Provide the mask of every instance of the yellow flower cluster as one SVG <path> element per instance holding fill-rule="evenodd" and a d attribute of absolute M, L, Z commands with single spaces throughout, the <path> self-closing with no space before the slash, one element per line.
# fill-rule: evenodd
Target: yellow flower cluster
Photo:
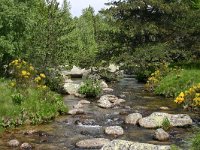
<path fill-rule="evenodd" d="M 175 100 L 176 103 L 181 104 L 184 100 L 184 96 L 185 96 L 183 92 L 181 92 Z"/>
<path fill-rule="evenodd" d="M 14 85 L 26 87 L 31 85 L 32 86 L 36 86 L 37 88 L 39 85 L 41 89 L 42 86 L 43 89 L 47 87 L 45 85 L 45 81 L 46 75 L 44 73 L 40 73 L 38 76 L 37 70 L 30 64 L 25 61 L 20 59 L 15 59 L 17 60 L 13 60 L 9 65 L 9 67 L 11 74 L 15 79 L 16 83 L 11 84 L 12 87 L 16 86 Z"/>
<path fill-rule="evenodd" d="M 175 102 L 179 104 L 182 104 L 184 101 L 184 104 L 188 107 L 199 107 L 200 105 L 200 83 L 198 84 L 193 86 L 184 92 L 181 92 L 178 96 L 174 101 Z"/>
<path fill-rule="evenodd" d="M 29 74 L 31 73 L 25 70 L 22 70 L 21 72 L 21 76 L 25 78 L 29 78 L 31 74 Z"/>

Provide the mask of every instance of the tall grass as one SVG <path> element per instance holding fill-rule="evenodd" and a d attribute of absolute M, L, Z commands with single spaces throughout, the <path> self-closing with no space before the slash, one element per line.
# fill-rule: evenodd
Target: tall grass
<path fill-rule="evenodd" d="M 180 92 L 184 91 L 191 87 L 193 85 L 200 83 L 200 70 L 196 69 L 186 69 L 178 72 L 172 72 L 165 77 L 160 81 L 159 86 L 155 89 L 155 93 L 161 95 L 163 95 L 167 97 L 173 97 L 177 96 Z"/>

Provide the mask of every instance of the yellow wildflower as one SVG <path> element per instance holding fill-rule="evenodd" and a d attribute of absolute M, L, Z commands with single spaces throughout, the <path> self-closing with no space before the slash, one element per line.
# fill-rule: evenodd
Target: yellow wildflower
<path fill-rule="evenodd" d="M 36 81 L 34 82 L 39 82 L 41 79 L 41 77 L 39 76 L 34 79 Z"/>
<path fill-rule="evenodd" d="M 178 97 L 177 97 L 174 102 L 180 104 L 184 101 L 184 98 Z"/>
<path fill-rule="evenodd" d="M 17 85 L 16 84 L 15 82 L 11 82 L 11 84 L 9 84 L 13 87 Z"/>
<path fill-rule="evenodd" d="M 40 77 L 45 78 L 46 78 L 45 74 L 42 73 L 41 72 Z"/>
<path fill-rule="evenodd" d="M 21 71 L 22 76 L 26 76 L 27 75 L 27 71 L 23 70 L 22 69 L 22 73 Z"/>
<path fill-rule="evenodd" d="M 31 66 L 28 68 L 32 71 L 35 69 L 33 68 L 35 67 Z"/>

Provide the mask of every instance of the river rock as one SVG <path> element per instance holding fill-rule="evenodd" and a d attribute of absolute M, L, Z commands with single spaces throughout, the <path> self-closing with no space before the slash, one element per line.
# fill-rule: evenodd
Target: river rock
<path fill-rule="evenodd" d="M 75 78 L 79 78 L 83 76 L 85 76 L 90 73 L 91 70 L 82 69 L 76 66 L 72 66 L 74 67 L 70 70 L 66 71 L 62 71 L 62 74 L 66 76 L 69 76 L 70 74 L 70 76 Z"/>
<path fill-rule="evenodd" d="M 160 141 L 164 141 L 169 140 L 169 136 L 170 137 L 168 133 L 166 132 L 161 128 L 160 128 L 156 130 L 154 136 L 154 138 Z"/>
<path fill-rule="evenodd" d="M 29 149 L 27 150 L 29 150 L 33 147 L 28 143 L 23 143 L 20 147 L 20 149 L 25 150 Z"/>
<path fill-rule="evenodd" d="M 103 92 L 108 93 L 115 91 L 111 88 L 103 88 Z"/>
<path fill-rule="evenodd" d="M 65 83 L 64 85 L 64 89 L 68 94 L 72 95 L 76 95 L 78 92 L 79 87 L 80 89 L 80 85 L 75 83 Z"/>
<path fill-rule="evenodd" d="M 170 124 L 170 126 L 175 127 L 180 127 L 187 126 L 192 124 L 192 120 L 189 115 L 185 114 L 177 114 L 177 115 L 165 113 L 159 112 L 155 112 L 150 115 L 151 116 L 145 117 L 139 120 L 140 127 L 141 126 L 145 128 L 154 128 L 161 127 L 164 119 L 167 118 L 169 120 Z"/>
<path fill-rule="evenodd" d="M 123 99 L 115 99 L 114 104 L 115 105 L 121 105 L 119 104 L 123 103 L 127 101 Z"/>
<path fill-rule="evenodd" d="M 103 88 L 108 88 L 108 86 L 106 82 L 105 81 L 101 81 L 100 83 L 100 87 Z"/>
<path fill-rule="evenodd" d="M 171 149 L 169 145 L 166 146 L 162 145 L 157 145 L 142 143 L 128 141 L 122 140 L 114 140 L 109 143 L 104 145 L 101 150 L 169 150 Z"/>
<path fill-rule="evenodd" d="M 159 108 L 162 110 L 169 110 L 169 107 L 163 107 L 165 106 Z"/>
<path fill-rule="evenodd" d="M 101 96 L 99 100 L 96 102 L 98 102 L 98 106 L 104 108 L 111 108 L 113 106 L 109 99 L 110 97 L 108 95 L 105 95 Z"/>
<path fill-rule="evenodd" d="M 141 120 L 142 116 L 140 113 L 131 113 L 133 114 L 128 114 L 130 115 L 126 116 L 125 120 L 125 123 L 130 124 L 136 125 L 138 122 L 140 118 Z"/>
<path fill-rule="evenodd" d="M 124 134 L 124 131 L 122 127 L 120 126 L 109 126 L 111 127 L 106 127 L 105 129 L 105 133 L 109 135 L 119 136 Z"/>
<path fill-rule="evenodd" d="M 90 101 L 85 100 L 81 100 L 77 103 L 82 104 L 90 104 Z"/>
<path fill-rule="evenodd" d="M 75 105 L 74 104 L 73 108 L 78 109 L 83 108 L 83 105 L 80 103 L 79 103 Z"/>
<path fill-rule="evenodd" d="M 71 115 L 75 115 L 84 114 L 85 113 L 83 109 L 71 109 L 73 110 L 69 110 L 68 114 Z"/>
<path fill-rule="evenodd" d="M 12 139 L 14 140 L 10 140 L 8 143 L 9 146 L 12 147 L 18 147 L 19 145 L 19 141 L 16 139 Z"/>
<path fill-rule="evenodd" d="M 76 143 L 76 146 L 80 148 L 91 149 L 100 148 L 104 145 L 109 143 L 111 141 L 109 139 L 101 138 L 94 138 L 92 139 L 88 139 L 80 141 Z"/>
<path fill-rule="evenodd" d="M 114 64 L 110 64 L 108 68 L 111 73 L 113 73 L 119 70 L 119 66 L 117 66 Z"/>

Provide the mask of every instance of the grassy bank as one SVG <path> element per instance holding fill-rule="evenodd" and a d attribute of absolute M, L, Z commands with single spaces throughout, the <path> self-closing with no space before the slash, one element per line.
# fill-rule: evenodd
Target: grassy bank
<path fill-rule="evenodd" d="M 176 72 L 172 71 L 160 81 L 158 86 L 155 89 L 155 93 L 161 95 L 163 95 L 167 97 L 174 97 L 178 95 L 179 93 L 188 89 L 193 85 L 200 83 L 200 69 L 186 69 Z"/>
<path fill-rule="evenodd" d="M 1 102 L 0 109 L 0 128 L 4 128 L 15 127 L 24 124 L 37 124 L 44 123 L 48 122 L 57 116 L 67 111 L 67 109 L 63 102 L 62 96 L 49 90 L 48 88 L 38 88 L 34 87 L 22 88 L 18 88 L 12 87 L 12 82 L 8 80 L 2 79 L 0 79 L 0 104 Z"/>

